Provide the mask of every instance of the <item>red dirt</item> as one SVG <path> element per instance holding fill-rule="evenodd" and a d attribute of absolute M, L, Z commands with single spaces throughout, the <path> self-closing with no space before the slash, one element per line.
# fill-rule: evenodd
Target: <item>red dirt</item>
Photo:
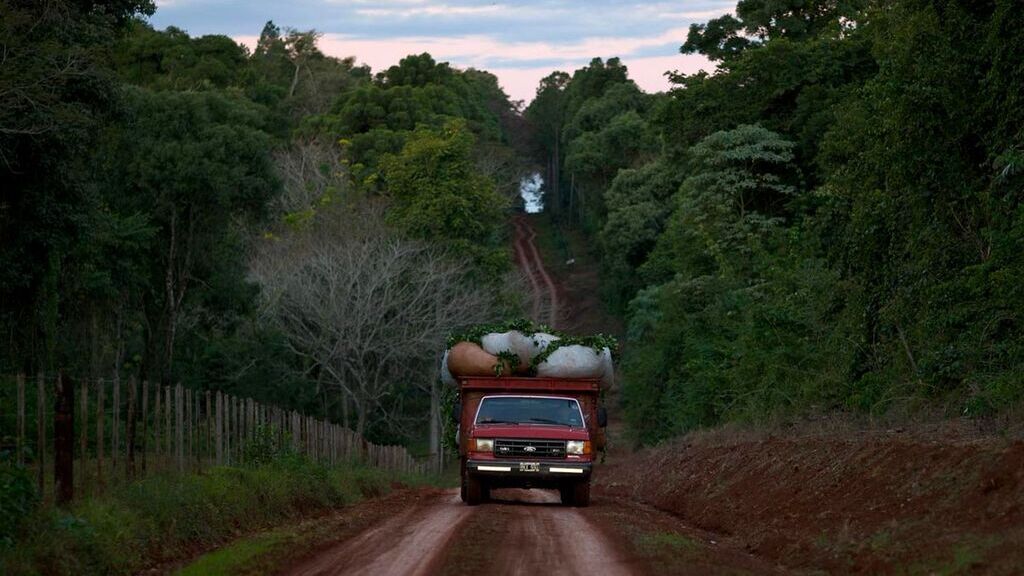
<path fill-rule="evenodd" d="M 285 573 L 294 576 L 357 575 L 423 575 L 441 573 L 465 573 L 471 567 L 487 574 L 511 575 L 540 573 L 624 576 L 632 573 L 614 545 L 578 511 L 561 507 L 554 492 L 505 490 L 494 493 L 499 503 L 473 508 L 463 505 L 456 490 L 432 492 L 429 497 L 380 522 L 352 538 L 324 549 Z M 469 531 L 462 527 L 466 524 L 473 524 Z"/>
<path fill-rule="evenodd" d="M 993 439 L 963 441 L 937 440 L 908 433 L 865 432 L 850 438 L 838 433 L 796 437 L 734 438 L 725 433 L 691 437 L 635 455 L 607 468 L 596 488 L 599 493 L 640 501 L 672 514 L 691 526 L 743 541 L 748 551 L 791 568 L 850 573 L 1024 573 L 1024 442 Z"/>

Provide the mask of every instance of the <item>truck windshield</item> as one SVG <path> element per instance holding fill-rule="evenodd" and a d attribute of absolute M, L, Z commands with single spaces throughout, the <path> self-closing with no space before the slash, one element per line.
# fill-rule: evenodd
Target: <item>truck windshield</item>
<path fill-rule="evenodd" d="M 545 424 L 578 427 L 583 425 L 582 413 L 576 399 L 561 398 L 500 396 L 502 397 L 487 397 L 482 400 L 477 415 L 476 424 Z"/>

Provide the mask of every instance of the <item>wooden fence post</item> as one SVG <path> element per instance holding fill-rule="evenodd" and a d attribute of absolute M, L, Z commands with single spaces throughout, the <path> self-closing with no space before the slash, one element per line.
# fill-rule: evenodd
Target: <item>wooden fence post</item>
<path fill-rule="evenodd" d="M 37 377 L 37 406 L 36 410 L 37 418 L 37 443 L 36 447 L 37 475 L 38 493 L 45 498 L 45 462 L 46 440 L 46 394 L 45 373 L 40 373 Z"/>
<path fill-rule="evenodd" d="M 161 386 L 158 384 L 154 387 L 155 391 L 155 397 L 153 421 L 155 457 L 157 462 L 162 451 L 162 437 L 161 433 L 162 423 L 162 395 Z"/>
<path fill-rule="evenodd" d="M 196 454 L 199 442 L 198 435 L 199 403 L 199 396 L 198 391 L 189 388 L 188 392 L 189 400 L 189 432 L 188 453 L 190 464 L 190 468 L 195 463 L 197 454 Z"/>
<path fill-rule="evenodd" d="M 111 464 L 112 474 L 116 473 L 119 458 L 120 444 L 120 377 L 116 373 L 113 382 L 112 405 L 112 411 L 113 415 L 112 422 L 111 439 L 112 443 L 111 448 Z"/>
<path fill-rule="evenodd" d="M 80 467 L 80 486 L 81 494 L 85 495 L 86 489 L 86 477 L 87 469 L 86 464 L 87 458 L 88 436 L 88 381 L 83 379 L 80 385 L 80 417 L 81 415 L 79 457 Z"/>
<path fill-rule="evenodd" d="M 141 451 L 141 469 L 144 474 L 147 469 L 148 428 L 149 380 L 143 380 L 142 387 L 141 417 L 142 427 L 140 453 Z"/>
<path fill-rule="evenodd" d="M 129 477 L 134 477 L 136 473 L 135 459 L 136 437 L 136 407 L 137 385 L 136 378 L 133 374 L 129 379 L 128 398 L 128 411 L 126 427 L 127 459 L 127 473 Z"/>
<path fill-rule="evenodd" d="M 222 430 L 224 446 L 224 462 L 226 466 L 231 463 L 231 409 L 230 396 L 224 393 L 223 410 L 223 432 Z"/>
<path fill-rule="evenodd" d="M 206 429 L 206 456 L 209 457 L 209 455 L 213 453 L 214 431 L 214 424 L 211 399 L 211 394 L 209 390 L 205 391 L 206 417 L 204 429 Z"/>
<path fill-rule="evenodd" d="M 164 435 L 166 444 L 165 447 L 165 453 L 169 459 L 173 456 L 174 442 L 172 423 L 173 404 L 172 403 L 172 386 L 166 386 L 164 389 L 165 398 L 164 399 Z"/>
<path fill-rule="evenodd" d="M 216 464 L 220 467 L 223 463 L 223 398 L 222 394 L 219 390 L 216 394 L 216 406 L 215 429 L 215 433 L 216 439 L 215 443 L 216 453 Z"/>
<path fill-rule="evenodd" d="M 24 374 L 18 374 L 17 379 L 17 434 L 16 457 L 18 465 L 24 465 L 24 449 L 26 432 L 25 429 L 25 378 Z"/>
<path fill-rule="evenodd" d="M 105 438 L 104 434 L 105 420 L 105 387 L 101 378 L 97 382 L 96 433 L 97 469 L 97 483 L 101 490 L 104 485 L 104 474 Z"/>
<path fill-rule="evenodd" d="M 73 464 L 74 450 L 74 386 L 70 379 L 64 377 L 62 373 L 58 371 L 56 385 L 56 392 L 54 408 L 54 473 L 56 502 L 61 505 L 67 505 L 74 497 L 74 468 Z"/>
<path fill-rule="evenodd" d="M 183 390 L 182 386 L 179 382 L 175 387 L 175 447 L 176 467 L 179 473 L 184 471 L 184 452 L 183 407 Z"/>

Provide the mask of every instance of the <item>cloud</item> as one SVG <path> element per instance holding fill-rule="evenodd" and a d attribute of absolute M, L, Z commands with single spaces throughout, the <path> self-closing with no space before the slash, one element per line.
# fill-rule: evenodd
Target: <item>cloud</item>
<path fill-rule="evenodd" d="M 541 41 L 533 42 L 504 41 L 490 36 L 474 35 L 443 37 L 417 36 L 393 38 L 368 38 L 342 34 L 324 34 L 320 42 L 321 49 L 326 53 L 337 56 L 353 55 L 375 68 L 383 67 L 408 54 L 428 52 L 437 58 L 457 60 L 465 65 L 481 67 L 513 67 L 517 64 L 526 67 L 537 64 L 581 60 L 588 60 L 593 57 L 629 57 L 654 48 L 668 55 L 675 51 L 685 38 L 686 28 L 674 28 L 649 37 L 592 37 L 573 42 L 558 43 Z"/>
<path fill-rule="evenodd" d="M 703 58 L 677 54 L 691 24 L 724 14 L 735 8 L 735 0 L 587 0 L 503 0 L 481 2 L 470 0 L 288 0 L 158 0 L 162 7 L 153 18 L 154 24 L 177 25 L 195 34 L 226 33 L 252 47 L 258 32 L 269 18 L 281 25 L 322 31 L 321 49 L 332 56 L 353 57 L 379 71 L 408 55 L 427 52 L 458 67 L 473 67 L 494 72 L 515 98 L 530 100 L 538 80 L 554 69 L 573 70 L 587 64 L 593 57 L 619 57 L 628 65 L 634 78 L 647 90 L 660 90 L 669 86 L 662 74 L 669 69 L 712 68 Z"/>
<path fill-rule="evenodd" d="M 461 18 L 467 16 L 480 16 L 511 15 L 515 14 L 515 10 L 509 6 L 496 4 L 484 6 L 461 6 L 442 4 L 437 5 L 417 6 L 411 6 L 392 8 L 355 8 L 354 13 L 360 16 L 375 18 L 411 18 L 424 16 L 454 18 Z"/>
<path fill-rule="evenodd" d="M 540 80 L 555 70 L 573 71 L 588 64 L 593 57 L 621 57 L 631 76 L 644 91 L 655 92 L 666 90 L 671 87 L 664 73 L 673 69 L 690 74 L 702 69 L 711 70 L 714 66 L 703 56 L 678 54 L 678 44 L 670 41 L 679 30 L 674 30 L 649 39 L 621 38 L 593 38 L 566 45 L 546 43 L 507 43 L 491 38 L 480 36 L 445 38 L 418 37 L 385 39 L 354 38 L 335 34 L 327 34 L 320 40 L 320 48 L 328 55 L 339 57 L 353 56 L 376 71 L 386 69 L 408 55 L 428 52 L 437 59 L 461 68 L 475 67 L 495 74 L 504 89 L 514 100 L 531 101 Z M 666 51 L 661 55 L 641 55 L 636 53 L 650 46 L 661 46 Z M 257 40 L 257 36 L 236 36 L 235 40 L 253 48 Z"/>
<path fill-rule="evenodd" d="M 651 93 L 665 91 L 672 87 L 664 73 L 670 71 L 678 71 L 682 73 L 693 74 L 703 69 L 710 71 L 713 67 L 707 59 L 701 56 L 676 54 L 678 55 L 643 57 L 622 60 L 629 70 L 629 76 L 645 91 Z M 502 87 L 512 100 L 520 100 L 527 104 L 534 98 L 539 81 L 556 70 L 571 72 L 587 64 L 590 61 L 566 61 L 557 66 L 517 67 L 493 67 L 486 69 L 497 76 Z"/>

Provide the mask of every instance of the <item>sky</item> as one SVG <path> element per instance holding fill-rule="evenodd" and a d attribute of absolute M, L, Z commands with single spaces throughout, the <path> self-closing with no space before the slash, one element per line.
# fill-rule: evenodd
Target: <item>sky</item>
<path fill-rule="evenodd" d="M 602 0 L 508 0 L 502 1 L 424 0 L 157 0 L 158 10 L 150 20 L 158 30 L 173 24 L 194 36 L 223 33 L 252 48 L 265 22 L 272 19 L 281 28 L 315 29 L 323 34 L 319 48 L 330 56 L 353 57 L 377 71 L 396 63 L 405 55 L 426 52 L 459 68 L 473 67 L 494 73 L 513 100 L 532 101 L 539 80 L 554 70 L 574 71 L 596 57 L 620 57 L 635 81 L 645 90 L 653 93 L 670 87 L 664 73 L 670 70 L 691 73 L 713 67 L 703 57 L 678 53 L 691 23 L 701 23 L 733 10 L 737 0 L 616 1 Z"/>

